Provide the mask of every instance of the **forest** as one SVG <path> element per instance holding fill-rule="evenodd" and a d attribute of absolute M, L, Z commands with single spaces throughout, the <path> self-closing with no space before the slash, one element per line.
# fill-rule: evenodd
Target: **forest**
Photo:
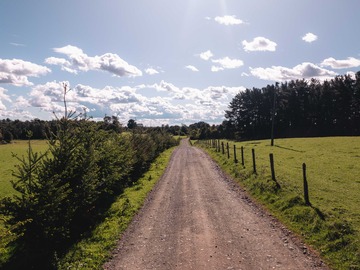
<path fill-rule="evenodd" d="M 307 80 L 298 80 L 281 83 L 277 83 L 261 88 L 246 89 L 246 91 L 238 93 L 230 103 L 225 115 L 226 120 L 222 124 L 224 128 L 231 132 L 226 132 L 227 137 L 239 140 L 260 139 L 270 138 L 272 126 L 272 121 L 274 116 L 274 136 L 278 138 L 303 137 L 338 136 L 351 136 L 360 135 L 360 71 L 355 74 L 355 79 L 348 75 L 338 76 L 329 81 L 321 82 L 315 79 Z"/>

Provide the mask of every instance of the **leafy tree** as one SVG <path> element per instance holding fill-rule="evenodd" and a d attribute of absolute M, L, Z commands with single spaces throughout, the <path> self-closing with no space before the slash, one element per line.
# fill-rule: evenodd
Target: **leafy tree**
<path fill-rule="evenodd" d="M 137 127 L 137 124 L 135 120 L 133 119 L 129 119 L 127 125 L 127 126 L 129 129 L 133 129 Z"/>

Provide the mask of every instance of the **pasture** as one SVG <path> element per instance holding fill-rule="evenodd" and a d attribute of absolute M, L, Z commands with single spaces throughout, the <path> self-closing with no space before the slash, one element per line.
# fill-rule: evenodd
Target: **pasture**
<path fill-rule="evenodd" d="M 303 238 L 308 243 L 316 247 L 335 269 L 360 269 L 360 173 L 360 137 L 324 137 L 322 138 L 307 138 L 275 139 L 275 145 L 270 147 L 270 140 L 235 142 L 223 140 L 224 144 L 229 143 L 230 158 L 227 157 L 226 146 L 224 155 L 213 148 L 207 148 L 208 151 L 221 167 L 239 181 L 240 185 L 274 214 L 278 218 Z M 307 177 L 311 207 L 305 206 L 303 196 L 303 175 L 302 166 L 304 162 L 307 167 Z M 281 188 L 277 191 L 271 176 L 269 153 L 274 155 L 275 177 Z M 253 174 L 252 148 L 255 152 L 256 168 L 257 174 Z M 242 166 L 240 147 L 243 147 L 244 157 L 244 166 Z M 234 143 L 236 146 L 236 150 L 238 163 L 234 163 Z"/>
<path fill-rule="evenodd" d="M 28 141 L 24 140 L 16 140 L 9 144 L 0 144 L 0 198 L 7 196 L 11 196 L 14 192 L 10 180 L 17 180 L 12 176 L 12 172 L 16 170 L 16 166 L 19 162 L 14 155 L 16 155 L 21 158 L 24 155 L 26 155 L 28 147 Z M 47 150 L 48 146 L 46 140 L 32 140 L 31 145 L 34 151 L 43 153 Z"/>
<path fill-rule="evenodd" d="M 321 210 L 343 218 L 344 214 L 353 224 L 360 231 L 360 163 L 360 137 L 329 137 L 327 138 L 303 138 L 275 140 L 275 145 L 271 148 L 269 140 L 248 142 L 241 144 L 236 144 L 239 146 L 243 145 L 247 155 L 248 164 L 247 168 L 251 167 L 251 149 L 254 148 L 256 155 L 256 163 L 259 171 L 263 171 L 270 179 L 269 158 L 269 153 L 273 153 L 274 157 L 275 171 L 277 181 L 283 186 L 295 193 L 302 195 L 303 191 L 302 163 L 306 163 L 307 167 L 307 179 L 309 184 L 310 202 Z"/>

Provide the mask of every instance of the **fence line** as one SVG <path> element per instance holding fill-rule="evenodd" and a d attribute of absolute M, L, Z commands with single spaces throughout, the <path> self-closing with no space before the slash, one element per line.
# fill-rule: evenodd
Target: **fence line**
<path fill-rule="evenodd" d="M 307 179 L 306 170 L 306 164 L 304 163 L 302 164 L 303 176 L 303 182 L 304 200 L 306 205 L 311 206 L 309 195 L 308 183 Z M 215 152 L 222 152 L 222 155 L 225 155 L 225 145 L 223 141 L 218 139 L 216 140 L 209 140 L 204 143 L 209 147 L 215 148 Z M 276 184 L 277 188 L 281 188 L 281 187 L 276 178 L 275 172 L 274 157 L 273 153 L 270 153 L 269 156 L 270 162 L 271 178 Z M 252 154 L 253 174 L 257 175 L 256 160 L 255 150 L 253 147 L 251 150 Z M 241 156 L 241 163 L 244 169 L 245 167 L 244 146 L 240 146 Z M 233 148 L 234 163 L 236 164 L 238 163 L 236 151 L 237 149 L 234 143 Z M 226 142 L 226 150 L 227 158 L 230 159 L 229 142 Z M 220 145 L 222 150 L 220 151 Z"/>

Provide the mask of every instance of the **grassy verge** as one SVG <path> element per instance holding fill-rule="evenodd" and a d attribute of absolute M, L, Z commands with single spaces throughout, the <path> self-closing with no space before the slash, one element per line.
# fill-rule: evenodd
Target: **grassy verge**
<path fill-rule="evenodd" d="M 228 159 L 226 149 L 224 155 L 213 148 L 205 148 L 215 161 L 258 201 L 310 245 L 316 248 L 329 265 L 335 269 L 360 269 L 360 182 L 358 176 L 360 168 L 360 137 L 333 137 L 331 138 L 276 139 L 274 148 L 270 146 L 270 141 L 251 141 L 239 143 L 229 142 L 230 158 Z M 311 206 L 306 206 L 303 197 L 303 189 L 302 166 L 303 162 L 307 164 L 307 175 L 309 187 Z M 271 179 L 269 156 L 270 152 L 274 154 L 276 179 L 282 188 L 277 188 L 276 183 Z M 253 174 L 252 149 L 255 149 L 257 174 Z M 241 165 L 240 146 L 243 146 L 245 166 Z M 234 163 L 233 145 L 236 144 L 238 164 Z M 223 141 L 226 145 L 227 141 Z"/>
<path fill-rule="evenodd" d="M 125 191 L 111 207 L 108 211 L 105 220 L 95 228 L 90 237 L 87 238 L 78 243 L 62 258 L 57 259 L 57 269 L 101 269 L 101 267 L 109 258 L 111 250 L 115 247 L 118 240 L 123 231 L 127 228 L 133 217 L 143 204 L 148 194 L 163 174 L 170 159 L 172 153 L 175 148 L 171 148 L 162 153 L 151 166 L 150 170 L 138 181 L 136 185 L 126 189 Z"/>

